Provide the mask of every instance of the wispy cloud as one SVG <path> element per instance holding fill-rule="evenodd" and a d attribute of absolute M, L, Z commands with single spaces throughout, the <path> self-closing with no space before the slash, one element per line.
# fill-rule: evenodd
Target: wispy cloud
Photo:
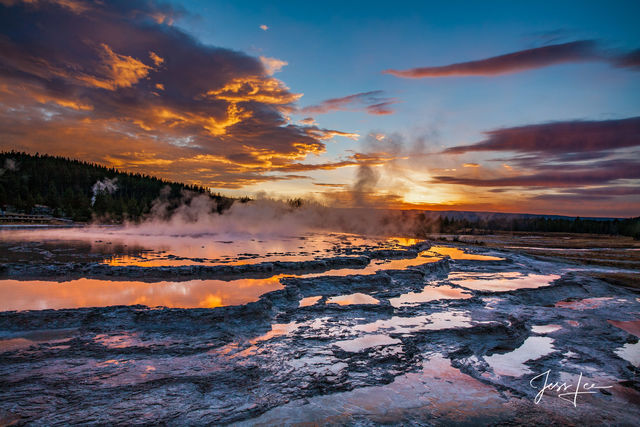
<path fill-rule="evenodd" d="M 384 92 L 380 90 L 364 92 L 337 98 L 327 99 L 319 104 L 305 107 L 299 111 L 304 114 L 322 114 L 337 111 L 363 111 L 372 115 L 382 115 L 393 114 L 394 110 L 390 107 L 400 101 L 395 98 L 387 97 Z"/>
<path fill-rule="evenodd" d="M 259 58 L 263 64 L 268 75 L 272 75 L 275 73 L 280 71 L 284 66 L 288 65 L 288 62 L 275 58 L 260 56 Z"/>
<path fill-rule="evenodd" d="M 638 51 L 618 55 L 611 55 L 602 51 L 594 40 L 582 40 L 567 43 L 550 45 L 483 59 L 440 66 L 421 67 L 404 70 L 389 69 L 382 72 L 402 78 L 424 78 L 478 76 L 493 76 L 514 73 L 565 63 L 595 61 L 605 61 L 619 67 L 629 67 L 638 68 Z"/>

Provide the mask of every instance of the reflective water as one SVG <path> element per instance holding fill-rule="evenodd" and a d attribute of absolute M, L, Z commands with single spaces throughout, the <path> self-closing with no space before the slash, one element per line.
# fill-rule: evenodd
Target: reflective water
<path fill-rule="evenodd" d="M 627 361 L 636 367 L 640 368 L 640 341 L 634 343 L 627 343 L 620 348 L 615 350 L 615 353 L 621 358 Z"/>
<path fill-rule="evenodd" d="M 433 246 L 428 250 L 434 255 L 448 256 L 454 260 L 465 260 L 488 261 L 500 261 L 505 259 L 503 258 L 493 256 L 483 255 L 466 252 L 460 248 L 454 247 L 437 246 Z"/>
<path fill-rule="evenodd" d="M 546 334 L 555 332 L 562 329 L 561 325 L 554 324 L 550 324 L 548 325 L 536 325 L 532 326 L 531 330 L 533 333 L 540 334 Z"/>
<path fill-rule="evenodd" d="M 557 350 L 553 346 L 554 339 L 547 337 L 532 336 L 527 338 L 521 346 L 511 352 L 503 354 L 495 354 L 491 356 L 485 356 L 484 359 L 492 369 L 495 374 L 517 377 L 533 373 L 525 364 L 527 361 L 536 360 Z"/>
<path fill-rule="evenodd" d="M 65 342 L 72 336 L 76 329 L 48 329 L 25 332 L 21 332 L 18 334 L 5 333 L 0 336 L 0 353 L 10 351 L 27 348 L 43 343 L 49 343 L 49 344 Z"/>
<path fill-rule="evenodd" d="M 380 260 L 378 259 L 372 260 L 365 268 L 352 268 L 334 269 L 329 272 L 323 273 L 308 274 L 306 277 L 314 277 L 330 275 L 335 276 L 363 275 L 374 274 L 378 271 L 389 270 L 404 270 L 404 269 L 438 261 L 442 259 L 441 257 L 432 256 L 428 255 L 429 251 L 424 251 L 414 258 L 407 258 L 386 260 L 384 259 Z"/>
<path fill-rule="evenodd" d="M 517 272 L 504 272 L 500 273 L 450 273 L 449 278 L 450 282 L 466 288 L 480 291 L 503 292 L 528 288 L 537 288 L 550 285 L 554 281 L 560 278 L 560 275 L 551 274 L 547 275 L 531 274 L 527 275 Z"/>
<path fill-rule="evenodd" d="M 358 352 L 373 347 L 400 344 L 400 340 L 392 338 L 385 334 L 373 334 L 349 340 L 339 341 L 334 343 L 344 351 L 353 352 Z"/>
<path fill-rule="evenodd" d="M 586 310 L 599 308 L 608 302 L 614 299 L 611 297 L 600 297 L 598 298 L 589 298 L 578 300 L 560 301 L 555 304 L 556 307 L 572 309 L 577 310 Z"/>
<path fill-rule="evenodd" d="M 116 281 L 93 279 L 78 279 L 64 282 L 33 280 L 24 281 L 12 280 L 0 280 L 0 293 L 4 296 L 0 303 L 0 311 L 15 310 L 33 310 L 122 305 L 134 305 L 161 306 L 179 308 L 207 308 L 243 304 L 257 300 L 262 294 L 282 288 L 280 280 L 285 277 L 308 277 L 362 275 L 372 274 L 384 270 L 399 270 L 409 267 L 437 261 L 441 258 L 427 256 L 422 253 L 413 258 L 385 260 L 372 260 L 365 268 L 341 268 L 318 273 L 281 274 L 262 279 L 242 279 L 226 281 L 218 280 L 193 280 L 176 282 L 164 281 L 151 283 L 138 281 Z M 361 303 L 377 303 L 376 299 Z M 340 303 L 341 299 L 330 301 Z"/>
<path fill-rule="evenodd" d="M 299 301 L 299 307 L 305 307 L 314 305 L 323 297 L 321 296 L 313 296 L 309 297 L 306 297 Z"/>
<path fill-rule="evenodd" d="M 244 304 L 258 300 L 261 295 L 283 287 L 280 281 L 281 275 L 265 279 L 242 279 L 230 281 L 214 280 L 192 280 L 180 282 L 164 282 L 112 281 L 92 279 L 80 279 L 64 282 L 1 280 L 0 285 L 0 311 L 19 310 L 33 310 L 90 307 L 100 307 L 118 305 L 146 305 L 152 307 L 160 306 L 180 308 L 210 308 L 223 306 Z"/>
<path fill-rule="evenodd" d="M 417 304 L 436 300 L 449 299 L 464 299 L 471 298 L 472 294 L 469 292 L 458 288 L 454 288 L 448 285 L 435 286 L 431 285 L 427 285 L 421 292 L 415 292 L 407 293 L 395 298 L 389 300 L 392 306 L 396 307 L 416 305 Z"/>
<path fill-rule="evenodd" d="M 37 262 L 59 260 L 63 262 L 98 259 L 110 265 L 164 266 L 199 265 L 215 265 L 226 264 L 237 265 L 269 261 L 302 261 L 339 255 L 353 249 L 399 249 L 419 243 L 419 239 L 365 237 L 346 233 L 310 234 L 288 236 L 244 234 L 240 233 L 190 233 L 180 234 L 180 230 L 164 230 L 173 234 L 163 234 L 156 230 L 148 230 L 142 227 L 114 227 L 82 227 L 59 229 L 38 229 L 0 230 L 0 241 L 2 245 L 0 260 L 5 262 L 30 261 Z"/>
<path fill-rule="evenodd" d="M 318 396 L 301 400 L 297 400 L 273 409 L 258 417 L 238 424 L 244 426 L 295 425 L 423 425 L 425 420 L 449 420 L 448 424 L 458 423 L 464 425 L 482 424 L 482 417 L 508 411 L 503 405 L 504 400 L 495 389 L 482 383 L 452 367 L 450 361 L 442 355 L 434 354 L 424 361 L 419 371 L 398 376 L 388 385 L 365 387 L 350 391 Z"/>
<path fill-rule="evenodd" d="M 332 297 L 327 300 L 327 304 L 333 303 L 341 305 L 366 304 L 378 304 L 379 300 L 368 295 L 360 293 L 353 293 L 355 294 L 344 295 Z"/>
<path fill-rule="evenodd" d="M 459 310 L 451 310 L 443 312 L 439 312 L 428 315 L 408 317 L 395 316 L 388 319 L 381 319 L 371 323 L 361 324 L 355 326 L 352 330 L 366 332 L 376 332 L 382 330 L 392 333 L 410 333 L 423 330 L 438 330 L 456 328 L 463 328 L 472 326 L 471 319 L 468 312 Z"/>

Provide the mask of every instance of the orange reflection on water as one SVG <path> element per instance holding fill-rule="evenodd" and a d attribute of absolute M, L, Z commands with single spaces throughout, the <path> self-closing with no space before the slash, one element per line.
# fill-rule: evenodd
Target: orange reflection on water
<path fill-rule="evenodd" d="M 197 265 L 244 265 L 265 262 L 281 261 L 294 262 L 300 262 L 315 259 L 315 255 L 286 254 L 284 255 L 269 255 L 257 257 L 252 257 L 225 260 L 221 260 L 197 258 L 192 259 L 182 258 L 168 258 L 155 255 L 150 255 L 150 257 L 141 257 L 125 255 L 123 256 L 115 256 L 105 260 L 101 263 L 113 266 L 127 266 L 150 267 L 173 267 Z"/>
<path fill-rule="evenodd" d="M 434 246 L 429 249 L 429 252 L 436 254 L 445 256 L 447 255 L 451 257 L 451 259 L 458 260 L 467 260 L 490 261 L 498 261 L 505 260 L 502 258 L 485 255 L 472 254 L 466 253 L 462 250 L 458 248 L 452 247 Z"/>
<path fill-rule="evenodd" d="M 403 246 L 412 246 L 417 244 L 423 241 L 424 240 L 412 238 L 397 237 L 393 237 L 388 240 L 391 242 L 396 242 L 398 245 Z"/>
<path fill-rule="evenodd" d="M 203 262 L 185 259 L 176 259 L 154 258 L 150 259 L 133 256 L 125 255 L 123 256 L 116 256 L 104 260 L 103 263 L 112 266 L 129 266 L 152 267 L 167 267 L 191 265 L 203 265 Z"/>
<path fill-rule="evenodd" d="M 344 295 L 332 297 L 327 300 L 327 303 L 335 303 L 339 305 L 366 304 L 377 304 L 380 302 L 375 298 L 370 296 L 362 293 L 353 293 L 355 294 Z"/>
<path fill-rule="evenodd" d="M 333 276 L 364 275 L 373 274 L 378 271 L 387 270 L 402 270 L 406 268 L 439 261 L 441 257 L 427 256 L 428 251 L 424 251 L 415 258 L 398 259 L 388 260 L 372 260 L 366 267 L 358 269 L 356 268 L 348 268 L 331 270 L 326 272 L 320 273 L 305 274 L 304 277 Z"/>
<path fill-rule="evenodd" d="M 305 307 L 314 305 L 323 297 L 321 296 L 312 296 L 310 297 L 306 297 L 300 300 L 299 303 L 299 307 Z"/>
<path fill-rule="evenodd" d="M 260 296 L 268 292 L 282 288 L 279 279 L 284 276 L 280 275 L 265 279 L 243 279 L 230 281 L 212 280 L 195 280 L 180 282 L 157 282 L 153 283 L 130 281 L 114 281 L 90 279 L 79 279 L 66 282 L 0 280 L 0 294 L 4 296 L 0 301 L 0 311 L 17 310 L 31 310 L 110 306 L 117 305 L 133 305 L 140 304 L 152 307 L 161 306 L 176 308 L 210 308 L 231 305 L 240 305 L 259 300 Z"/>

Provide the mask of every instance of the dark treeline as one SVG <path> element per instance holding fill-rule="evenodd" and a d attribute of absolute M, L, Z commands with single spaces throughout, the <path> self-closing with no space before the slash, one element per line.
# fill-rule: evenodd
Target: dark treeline
<path fill-rule="evenodd" d="M 473 220 L 450 218 L 446 216 L 433 218 L 419 213 L 418 228 L 422 233 L 469 234 L 486 234 L 498 231 L 531 232 L 553 232 L 599 234 L 630 236 L 640 240 L 640 217 L 624 219 L 602 219 L 604 220 L 573 218 L 559 218 L 539 216 L 489 218 Z"/>
<path fill-rule="evenodd" d="M 54 216 L 70 218 L 76 221 L 88 221 L 94 218 L 105 219 L 118 222 L 124 219 L 137 220 L 149 212 L 153 201 L 158 198 L 163 188 L 168 187 L 166 197 L 170 205 L 177 206 L 183 198 L 183 191 L 204 194 L 210 193 L 203 187 L 167 181 L 147 175 L 120 172 L 116 169 L 86 162 L 59 157 L 11 151 L 0 153 L 0 208 L 4 209 L 8 208 L 23 213 L 37 213 L 45 209 Z M 218 213 L 230 207 L 234 200 L 217 194 L 210 194 L 211 199 L 215 199 Z M 94 202 L 92 205 L 93 190 L 95 183 L 113 179 L 115 189 L 110 192 L 105 190 L 96 193 Z"/>

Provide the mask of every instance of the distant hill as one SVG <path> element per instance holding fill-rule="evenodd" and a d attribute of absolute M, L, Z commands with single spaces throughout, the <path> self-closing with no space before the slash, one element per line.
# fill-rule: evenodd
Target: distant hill
<path fill-rule="evenodd" d="M 54 216 L 70 218 L 75 221 L 86 221 L 97 218 L 118 222 L 124 219 L 136 220 L 150 211 L 153 200 L 157 199 L 164 188 L 168 187 L 168 192 L 165 196 L 170 204 L 177 206 L 182 196 L 182 191 L 205 194 L 210 193 L 203 187 L 168 181 L 146 175 L 121 172 L 116 169 L 68 158 L 11 151 L 12 152 L 0 152 L 0 209 L 31 214 L 50 214 Z M 231 206 L 235 199 L 210 194 L 211 198 L 217 202 L 217 208 L 220 212 Z"/>
<path fill-rule="evenodd" d="M 415 214 L 418 219 L 416 228 L 426 234 L 430 233 L 479 234 L 493 233 L 497 231 L 524 232 L 552 232 L 621 235 L 633 237 L 640 240 L 640 217 L 630 218 L 587 218 L 550 215 L 512 214 L 477 212 L 458 212 L 454 211 L 442 212 L 426 211 Z"/>
<path fill-rule="evenodd" d="M 430 217 L 448 217 L 449 219 L 462 220 L 466 220 L 474 222 L 493 219 L 498 220 L 529 219 L 540 218 L 573 220 L 577 217 L 562 215 L 539 214 L 517 213 L 490 212 L 484 211 L 459 211 L 448 210 L 444 211 L 420 211 Z M 610 221 L 623 218 L 607 217 L 580 217 L 583 219 L 601 221 Z"/>

